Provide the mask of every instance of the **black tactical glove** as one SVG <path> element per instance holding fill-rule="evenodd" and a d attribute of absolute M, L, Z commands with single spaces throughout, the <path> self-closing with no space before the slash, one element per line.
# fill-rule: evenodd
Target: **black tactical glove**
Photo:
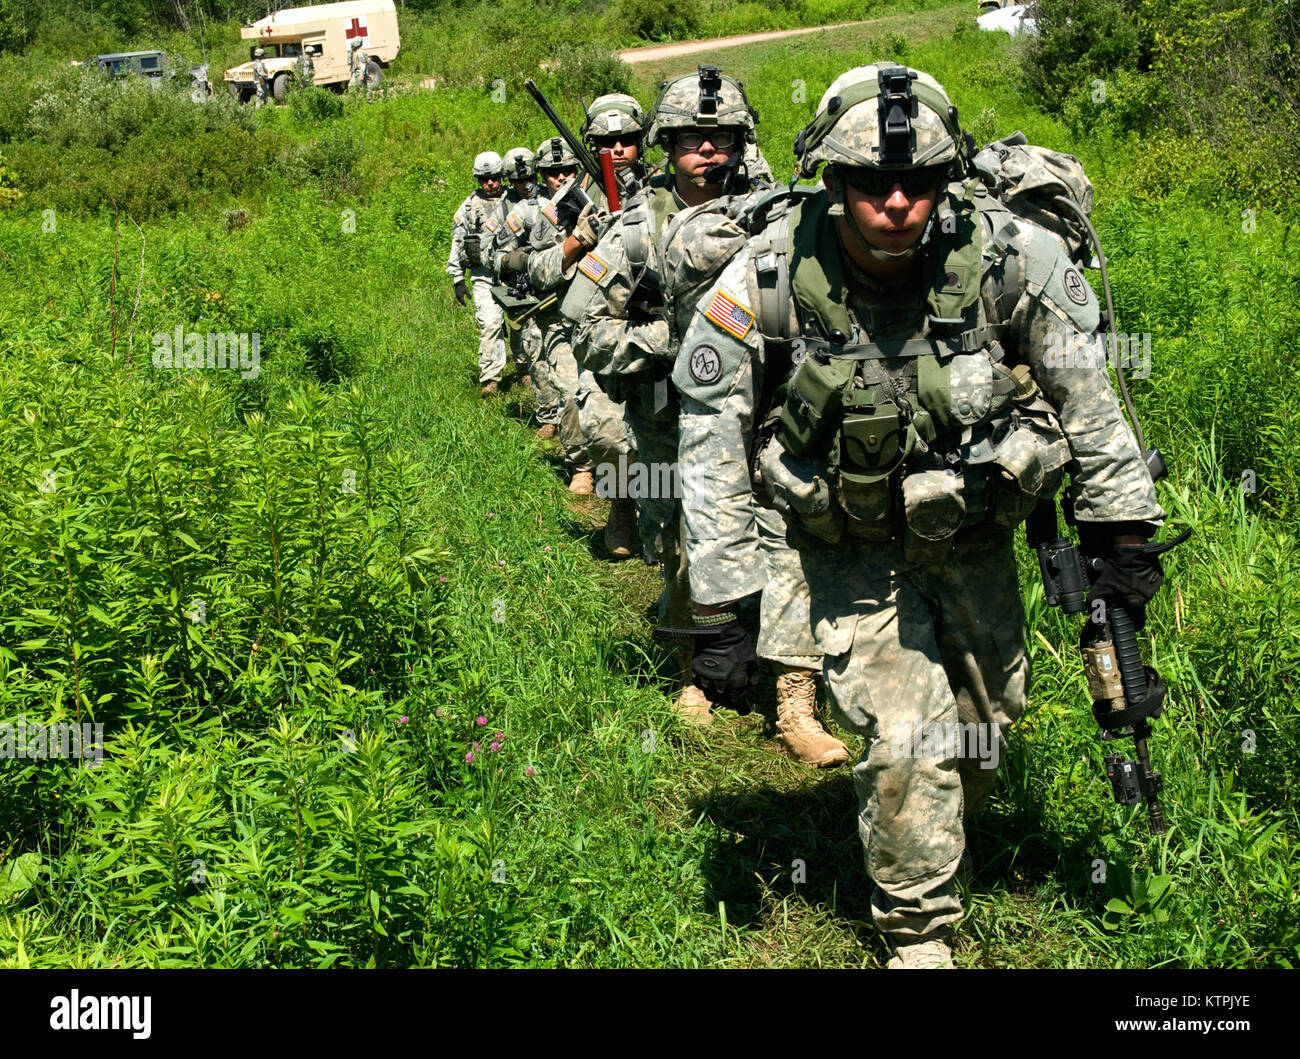
<path fill-rule="evenodd" d="M 454 294 L 459 305 L 464 306 L 469 295 L 468 288 L 463 280 L 459 280 L 455 282 L 454 290 Z"/>
<path fill-rule="evenodd" d="M 1150 542 L 1141 545 L 1115 544 L 1104 559 L 1101 572 L 1093 583 L 1085 604 L 1090 614 L 1096 600 L 1103 600 L 1108 604 L 1122 606 L 1132 619 L 1135 629 L 1140 631 L 1145 626 L 1145 608 L 1158 590 L 1163 580 L 1163 570 L 1160 555 L 1185 540 L 1191 534 L 1189 529 L 1174 540 L 1162 543 Z"/>
<path fill-rule="evenodd" d="M 752 639 L 740 621 L 734 618 L 722 624 L 698 627 L 694 631 L 694 647 L 692 672 L 697 685 L 713 700 L 739 705 L 746 704 L 748 692 L 755 678 L 757 659 Z"/>

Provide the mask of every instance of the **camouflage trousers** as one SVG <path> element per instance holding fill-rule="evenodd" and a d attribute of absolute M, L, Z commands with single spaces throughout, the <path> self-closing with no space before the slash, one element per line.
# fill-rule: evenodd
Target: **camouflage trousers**
<path fill-rule="evenodd" d="M 561 413 L 561 399 L 548 364 L 542 354 L 542 333 L 535 319 L 530 318 L 520 330 L 509 329 L 511 347 L 518 375 L 527 374 L 532 381 L 536 408 L 536 417 L 539 423 L 558 425 Z"/>
<path fill-rule="evenodd" d="M 470 274 L 471 289 L 475 308 L 475 320 L 480 333 L 478 354 L 479 382 L 483 384 L 500 379 L 506 362 L 505 317 L 501 307 L 491 294 L 494 278 L 485 270 L 476 267 Z"/>
<path fill-rule="evenodd" d="M 593 470 L 592 460 L 587 451 L 580 420 L 576 397 L 579 386 L 579 371 L 570 340 L 572 324 L 557 311 L 552 310 L 536 317 L 542 336 L 542 357 L 548 367 L 550 377 L 559 396 L 560 408 L 558 431 L 570 473 Z"/>
<path fill-rule="evenodd" d="M 811 593 L 811 615 L 817 643 L 825 653 L 823 669 L 833 711 L 841 723 L 866 737 L 866 748 L 852 775 L 859 802 L 859 830 L 868 871 L 874 882 L 873 917 L 882 932 L 912 936 L 927 935 L 962 918 L 962 906 L 953 881 L 965 848 L 963 820 L 992 790 L 1004 734 L 1023 709 L 1031 670 L 1024 642 L 1024 617 L 1010 530 L 989 526 L 960 532 L 948 561 L 936 570 L 909 566 L 898 543 L 832 546 L 800 534 L 797 539 Z"/>
<path fill-rule="evenodd" d="M 626 419 L 624 405 L 613 401 L 601 390 L 592 373 L 580 367 L 575 401 L 577 405 L 580 426 L 589 456 L 599 473 L 602 466 L 618 468 L 621 455 L 625 466 L 636 460 L 636 450 Z"/>
<path fill-rule="evenodd" d="M 779 512 L 754 504 L 760 544 L 768 569 L 768 582 L 762 592 L 756 653 L 760 658 L 806 669 L 821 669 L 822 655 L 813 633 L 810 618 L 810 595 L 799 552 L 787 542 L 787 526 Z"/>

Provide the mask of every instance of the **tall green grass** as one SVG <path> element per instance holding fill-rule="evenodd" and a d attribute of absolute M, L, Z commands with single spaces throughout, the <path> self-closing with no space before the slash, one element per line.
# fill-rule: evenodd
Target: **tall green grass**
<path fill-rule="evenodd" d="M 523 100 L 466 86 L 317 110 L 307 104 L 256 113 L 251 133 L 274 144 L 275 164 L 241 184 L 138 217 L 94 197 L 54 206 L 37 187 L 0 220 L 0 719 L 103 722 L 108 750 L 100 770 L 54 761 L 0 760 L 0 963 L 7 965 L 399 966 L 403 965 L 756 966 L 875 965 L 884 951 L 872 928 L 847 774 L 813 775 L 774 754 L 769 708 L 703 732 L 682 728 L 668 709 L 670 658 L 650 642 L 644 611 L 658 591 L 653 571 L 596 560 L 600 505 L 569 507 L 554 454 L 536 448 L 517 389 L 498 404 L 476 397 L 473 318 L 453 302 L 443 271 L 452 212 L 469 189 L 468 160 L 481 146 L 536 142 L 546 130 Z M 983 140 L 1022 127 L 1033 141 L 1080 154 L 1098 185 L 1097 220 L 1111 260 L 1121 328 L 1152 334 L 1152 376 L 1133 385 L 1148 433 L 1172 465 L 1163 503 L 1195 536 L 1170 557 L 1143 644 L 1173 690 L 1152 742 L 1172 830 L 1154 841 L 1137 815 L 1110 803 L 1070 619 L 1046 608 L 1028 553 L 1021 558 L 1036 678 L 994 799 L 970 830 L 975 862 L 957 960 L 970 966 L 1296 965 L 1298 626 L 1293 350 L 1300 276 L 1290 246 L 1296 204 L 1237 201 L 1218 184 L 1157 174 L 1146 143 L 1083 142 L 1010 92 L 1016 56 L 1006 39 L 949 30 L 932 16 L 864 31 L 727 54 L 761 111 L 760 142 L 776 162 L 835 74 L 885 54 L 935 73 Z M 175 329 L 260 334 L 260 373 L 155 369 L 153 336 Z M 138 136 L 166 145 L 167 128 L 144 121 Z"/>

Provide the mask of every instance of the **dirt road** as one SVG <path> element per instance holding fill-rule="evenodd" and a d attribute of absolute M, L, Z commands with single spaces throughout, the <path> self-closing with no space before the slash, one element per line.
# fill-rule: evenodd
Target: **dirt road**
<path fill-rule="evenodd" d="M 820 26 L 746 34 L 714 39 L 661 45 L 644 46 L 619 52 L 619 58 L 630 64 L 636 64 L 674 58 L 706 51 L 734 47 L 843 28 L 870 25 L 887 19 L 874 19 Z"/>

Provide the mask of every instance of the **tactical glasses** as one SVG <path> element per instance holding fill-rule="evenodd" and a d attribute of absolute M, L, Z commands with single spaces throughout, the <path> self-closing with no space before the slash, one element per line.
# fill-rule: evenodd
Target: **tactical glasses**
<path fill-rule="evenodd" d="M 706 138 L 715 149 L 727 150 L 735 146 L 738 140 L 738 135 L 734 129 L 715 129 L 713 130 L 696 130 L 676 132 L 673 136 L 673 143 L 679 148 L 685 150 L 696 150 L 701 147 Z"/>
<path fill-rule="evenodd" d="M 599 150 L 607 149 L 612 150 L 616 145 L 631 146 L 639 146 L 641 134 L 627 133 L 596 137 L 591 137 L 591 143 Z"/>
<path fill-rule="evenodd" d="M 900 185 L 905 196 L 912 198 L 937 189 L 942 183 L 946 169 L 945 165 L 912 169 L 904 169 L 895 171 L 850 167 L 845 167 L 838 170 L 847 184 L 868 197 L 879 198 L 887 197 L 896 185 Z"/>
<path fill-rule="evenodd" d="M 577 167 L 570 165 L 557 167 L 545 166 L 539 167 L 539 172 L 545 176 L 549 175 L 564 179 L 569 179 L 575 176 L 577 171 Z"/>

